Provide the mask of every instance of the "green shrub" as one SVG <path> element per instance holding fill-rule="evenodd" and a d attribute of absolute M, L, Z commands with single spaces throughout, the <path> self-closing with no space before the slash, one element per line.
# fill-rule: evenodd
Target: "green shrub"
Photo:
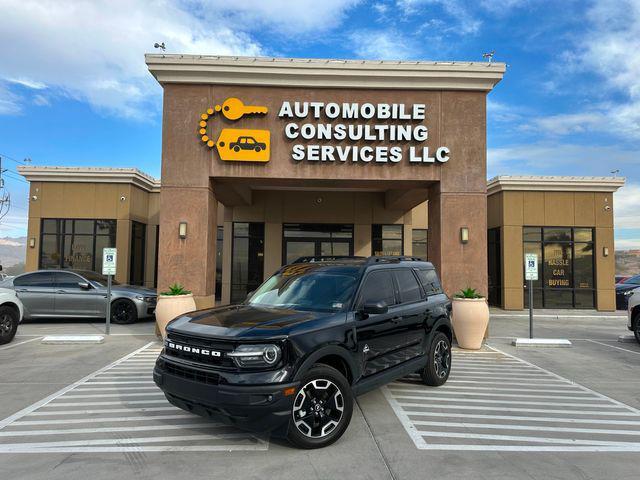
<path fill-rule="evenodd" d="M 191 293 L 191 291 L 185 290 L 185 289 L 182 285 L 178 283 L 173 283 L 175 284 L 170 285 L 168 291 L 162 292 L 160 293 L 161 295 L 170 296 L 186 295 Z"/>
<path fill-rule="evenodd" d="M 456 298 L 475 299 L 484 298 L 483 296 L 478 293 L 475 289 L 469 287 L 461 290 L 453 296 Z"/>

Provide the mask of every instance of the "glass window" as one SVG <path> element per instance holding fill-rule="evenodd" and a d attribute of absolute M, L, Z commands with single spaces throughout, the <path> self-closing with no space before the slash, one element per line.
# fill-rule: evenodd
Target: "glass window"
<path fill-rule="evenodd" d="M 79 289 L 79 283 L 85 281 L 80 277 L 72 273 L 60 272 L 55 273 L 55 283 L 57 288 L 75 289 Z"/>
<path fill-rule="evenodd" d="M 396 256 L 403 255 L 403 225 L 386 225 L 374 224 L 372 227 L 372 251 L 374 256 L 383 256 L 387 255 L 392 256 Z"/>
<path fill-rule="evenodd" d="M 361 306 L 367 303 L 376 303 L 380 301 L 383 301 L 390 306 L 395 304 L 395 290 L 391 271 L 387 270 L 388 271 L 381 271 L 373 272 L 366 277 L 360 295 L 360 304 Z"/>
<path fill-rule="evenodd" d="M 40 269 L 69 268 L 88 270 L 101 270 L 102 264 L 102 248 L 109 247 L 115 247 L 116 237 L 116 220 L 42 219 L 41 226 L 41 243 L 39 265 Z"/>
<path fill-rule="evenodd" d="M 222 277 L 223 249 L 223 245 L 224 227 L 218 225 L 217 229 L 216 244 L 216 274 L 215 293 L 215 297 L 216 301 L 221 301 L 222 287 Z"/>
<path fill-rule="evenodd" d="M 416 272 L 426 294 L 428 296 L 442 293 L 440 282 L 434 269 L 427 270 L 425 269 L 420 269 L 415 271 Z"/>
<path fill-rule="evenodd" d="M 262 283 L 264 272 L 264 223 L 257 223 L 235 222 L 233 226 L 231 293 L 231 300 L 233 304 L 244 300 L 249 292 L 253 291 Z"/>
<path fill-rule="evenodd" d="M 130 259 L 129 283 L 133 285 L 144 285 L 145 258 L 146 254 L 146 225 L 140 222 L 132 221 Z"/>
<path fill-rule="evenodd" d="M 428 254 L 427 229 L 412 229 L 412 255 L 424 259 L 428 259 Z"/>
<path fill-rule="evenodd" d="M 534 253 L 538 256 L 540 268 L 538 281 L 533 281 L 534 307 L 551 308 L 593 308 L 595 303 L 594 246 L 593 228 L 549 227 L 523 227 L 524 253 Z M 525 306 L 528 306 L 528 294 L 529 282 L 525 280 Z M 538 238 L 537 231 L 542 231 L 542 236 Z"/>
<path fill-rule="evenodd" d="M 623 282 L 621 283 L 636 285 L 640 285 L 640 275 L 636 275 L 627 279 Z"/>
<path fill-rule="evenodd" d="M 14 281 L 14 286 L 19 287 L 54 287 L 53 273 L 47 272 L 37 272 L 33 273 L 24 275 L 17 277 Z"/>
<path fill-rule="evenodd" d="M 488 244 L 488 299 L 489 305 L 502 307 L 502 265 L 501 242 L 501 232 L 500 228 L 493 228 L 488 230 L 488 236 L 487 234 Z"/>
<path fill-rule="evenodd" d="M 395 271 L 394 269 L 398 285 L 400 295 L 402 303 L 414 302 L 420 300 L 422 296 L 419 285 L 411 269 L 400 269 Z"/>

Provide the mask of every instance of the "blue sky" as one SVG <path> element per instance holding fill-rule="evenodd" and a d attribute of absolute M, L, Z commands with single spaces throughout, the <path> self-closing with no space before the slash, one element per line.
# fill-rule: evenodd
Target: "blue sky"
<path fill-rule="evenodd" d="M 0 45 L 0 152 L 4 159 L 6 188 L 11 192 L 13 210 L 0 222 L 0 237 L 26 232 L 27 185 L 15 172 L 19 162 L 31 157 L 33 165 L 99 166 L 135 167 L 159 177 L 162 91 L 145 68 L 143 54 L 152 51 L 154 42 L 165 41 L 169 53 L 235 54 L 297 57 L 482 61 L 482 53 L 495 50 L 495 59 L 509 64 L 506 76 L 488 98 L 488 175 L 509 174 L 562 175 L 608 175 L 617 168 L 628 183 L 615 197 L 617 248 L 640 248 L 640 0 L 553 1 L 549 0 L 482 0 L 466 2 L 455 0 L 244 0 L 240 2 L 217 0 L 99 0 L 89 1 L 1 0 L 0 5 Z"/>

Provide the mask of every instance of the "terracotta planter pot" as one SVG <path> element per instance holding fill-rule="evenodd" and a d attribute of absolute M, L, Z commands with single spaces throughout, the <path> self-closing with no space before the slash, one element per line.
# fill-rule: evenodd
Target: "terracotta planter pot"
<path fill-rule="evenodd" d="M 196 310 L 195 302 L 192 294 L 188 294 L 184 295 L 159 295 L 155 312 L 157 331 L 158 329 L 163 339 L 166 337 L 166 327 L 168 323 L 177 317 L 185 313 Z"/>
<path fill-rule="evenodd" d="M 476 350 L 481 348 L 483 339 L 489 322 L 489 310 L 486 298 L 472 299 L 458 298 L 454 298 L 452 304 L 452 324 L 457 341 L 459 346 L 464 349 L 471 349 Z"/>

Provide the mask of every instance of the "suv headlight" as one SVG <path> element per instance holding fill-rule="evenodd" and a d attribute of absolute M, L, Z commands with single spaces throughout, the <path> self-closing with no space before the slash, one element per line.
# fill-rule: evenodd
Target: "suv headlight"
<path fill-rule="evenodd" d="M 623 295 L 627 297 L 631 296 L 632 295 L 635 293 L 635 288 L 634 290 L 630 290 L 623 292 Z"/>
<path fill-rule="evenodd" d="M 253 345 L 240 345 L 232 352 L 225 354 L 232 358 L 238 367 L 268 367 L 277 364 L 281 357 L 281 351 L 280 347 L 274 344 L 257 344 Z"/>

